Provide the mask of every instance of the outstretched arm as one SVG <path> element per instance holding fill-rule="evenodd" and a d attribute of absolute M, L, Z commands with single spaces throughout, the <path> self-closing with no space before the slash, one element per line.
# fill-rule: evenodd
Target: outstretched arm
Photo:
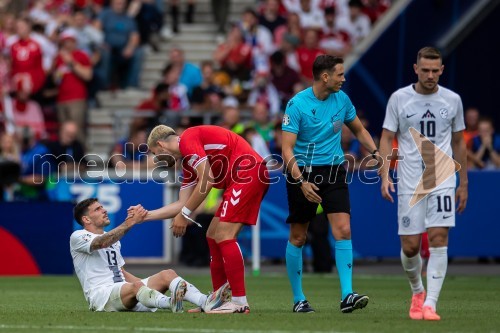
<path fill-rule="evenodd" d="M 180 190 L 179 195 L 179 199 L 175 202 L 155 210 L 149 211 L 144 221 L 150 221 L 168 219 L 173 218 L 180 213 L 182 208 L 186 203 L 189 198 L 193 192 L 195 186 L 191 186 Z"/>

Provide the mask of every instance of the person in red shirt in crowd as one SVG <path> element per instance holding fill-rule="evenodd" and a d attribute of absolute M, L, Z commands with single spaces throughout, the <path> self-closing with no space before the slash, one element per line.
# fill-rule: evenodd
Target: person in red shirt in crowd
<path fill-rule="evenodd" d="M 305 31 L 304 39 L 304 43 L 300 46 L 297 49 L 298 60 L 300 65 L 301 70 L 300 72 L 302 80 L 305 84 L 311 85 L 313 80 L 312 71 L 313 64 L 317 56 L 324 54 L 326 53 L 318 47 L 318 32 L 314 29 L 309 29 Z"/>
<path fill-rule="evenodd" d="M 11 78 L 14 80 L 22 80 L 30 85 L 30 93 L 36 93 L 41 89 L 45 81 L 46 76 L 43 67 L 43 56 L 42 47 L 39 42 L 31 37 L 31 22 L 26 18 L 21 18 L 16 21 L 16 28 L 17 36 L 12 36 L 7 42 L 7 46 L 9 50 L 11 61 Z"/>
<path fill-rule="evenodd" d="M 60 50 L 54 61 L 53 68 L 53 72 L 54 80 L 58 86 L 57 109 L 59 123 L 63 123 L 67 121 L 75 121 L 80 129 L 78 135 L 79 142 L 85 142 L 85 123 L 87 107 L 86 101 L 87 97 L 87 82 L 91 80 L 92 76 L 92 69 L 90 59 L 84 52 L 77 49 L 76 32 L 70 28 L 61 33 L 59 42 L 60 44 Z"/>
<path fill-rule="evenodd" d="M 0 102 L 0 114 L 3 113 L 4 125 L 6 132 L 10 134 L 15 134 L 17 130 L 23 127 L 29 127 L 37 140 L 44 139 L 46 136 L 46 130 L 44 118 L 40 105 L 36 102 L 30 99 L 31 91 L 31 82 L 25 78 L 19 77 L 12 83 L 15 90 L 14 96 L 11 98 L 8 94 L 4 96 L 1 104 Z"/>
<path fill-rule="evenodd" d="M 388 0 L 363 0 L 362 2 L 364 6 L 362 10 L 364 14 L 365 14 L 369 17 L 372 24 L 376 22 L 388 9 L 390 6 L 390 1 Z"/>
<path fill-rule="evenodd" d="M 325 50 L 327 53 L 335 56 L 344 57 L 352 50 L 352 44 L 354 31 L 348 26 L 337 19 L 336 11 L 334 7 L 329 7 L 324 10 L 326 25 L 322 30 L 319 44 L 321 48 Z"/>
<path fill-rule="evenodd" d="M 232 300 L 223 304 L 208 313 L 248 313 L 250 309 L 246 297 L 245 284 L 244 263 L 241 251 L 236 238 L 245 225 L 255 225 L 261 202 L 269 186 L 269 175 L 264 161 L 251 147 L 245 139 L 226 129 L 216 126 L 196 126 L 186 129 L 179 137 L 171 127 L 161 125 L 154 128 L 148 138 L 149 149 L 160 160 L 172 167 L 177 159 L 183 158 L 182 163 L 184 175 L 178 201 L 164 207 L 149 212 L 146 221 L 176 217 L 170 227 L 175 237 L 183 236 L 189 223 L 191 214 L 206 198 L 212 187 L 223 189 L 222 202 L 208 228 L 207 237 L 211 258 L 210 268 L 214 291 L 228 281 L 232 291 Z"/>
<path fill-rule="evenodd" d="M 226 72 L 232 77 L 235 77 L 241 80 L 245 80 L 249 79 L 249 75 L 252 65 L 252 47 L 244 41 L 242 30 L 237 25 L 233 25 L 227 37 L 227 40 L 216 49 L 213 55 L 214 60 L 219 63 L 221 69 Z"/>

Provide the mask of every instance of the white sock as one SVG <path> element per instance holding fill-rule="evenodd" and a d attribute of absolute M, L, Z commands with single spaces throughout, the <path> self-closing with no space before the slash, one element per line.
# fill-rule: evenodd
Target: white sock
<path fill-rule="evenodd" d="M 140 303 L 147 307 L 152 308 L 170 309 L 170 298 L 163 294 L 153 289 L 149 288 L 145 286 L 142 286 L 137 293 L 136 298 Z"/>
<path fill-rule="evenodd" d="M 172 292 L 173 292 L 176 286 L 179 282 L 183 280 L 180 276 L 178 276 L 172 280 L 169 286 L 169 290 Z"/>
<path fill-rule="evenodd" d="M 208 296 L 202 293 L 192 284 L 186 281 L 187 283 L 187 288 L 186 293 L 184 299 L 185 300 L 198 306 L 203 307 L 205 304 Z"/>
<path fill-rule="evenodd" d="M 401 258 L 402 265 L 407 275 L 413 294 L 417 294 L 424 291 L 421 275 L 422 267 L 422 260 L 420 254 L 418 254 L 412 258 L 408 258 L 404 253 L 402 249 L 400 254 Z"/>
<path fill-rule="evenodd" d="M 427 296 L 423 306 L 430 306 L 435 310 L 437 302 L 446 274 L 448 262 L 447 247 L 437 247 L 439 248 L 430 247 L 429 249 L 430 255 L 427 268 Z"/>
<path fill-rule="evenodd" d="M 247 300 L 246 296 L 241 296 L 237 297 L 233 296 L 232 298 L 232 302 L 238 305 L 243 305 L 247 304 Z"/>

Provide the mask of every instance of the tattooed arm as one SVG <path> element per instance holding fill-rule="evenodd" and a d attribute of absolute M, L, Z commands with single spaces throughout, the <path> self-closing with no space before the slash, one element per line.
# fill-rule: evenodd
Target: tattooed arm
<path fill-rule="evenodd" d="M 140 204 L 134 208 L 133 215 L 129 214 L 126 220 L 122 224 L 101 236 L 94 238 L 90 246 L 91 251 L 92 251 L 108 247 L 120 240 L 134 225 L 139 223 L 143 221 L 146 216 L 148 212 Z"/>

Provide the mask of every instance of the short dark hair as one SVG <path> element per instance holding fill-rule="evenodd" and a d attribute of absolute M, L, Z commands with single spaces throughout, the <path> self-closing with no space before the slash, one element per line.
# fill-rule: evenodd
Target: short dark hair
<path fill-rule="evenodd" d="M 343 64 L 344 62 L 343 58 L 329 55 L 319 55 L 315 60 L 313 64 L 313 77 L 315 81 L 321 80 L 320 79 L 320 77 L 322 73 L 326 71 L 331 72 L 333 71 L 335 66 L 338 64 Z"/>
<path fill-rule="evenodd" d="M 76 222 L 83 226 L 83 224 L 82 219 L 84 215 L 88 214 L 88 207 L 94 203 L 98 201 L 98 199 L 96 198 L 89 198 L 83 200 L 76 204 L 73 210 L 74 218 Z"/>
<path fill-rule="evenodd" d="M 427 46 L 429 47 L 424 47 L 418 51 L 417 58 L 417 63 L 422 58 L 435 60 L 438 59 L 442 59 L 442 57 L 441 53 L 437 48 Z"/>

